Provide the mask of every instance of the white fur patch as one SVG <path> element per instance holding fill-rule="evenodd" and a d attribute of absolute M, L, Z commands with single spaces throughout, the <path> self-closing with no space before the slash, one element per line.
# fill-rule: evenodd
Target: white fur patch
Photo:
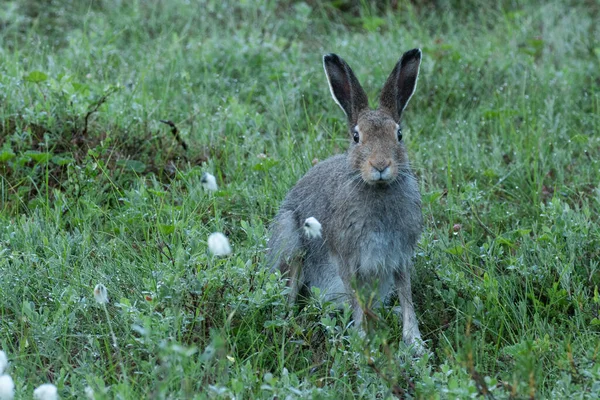
<path fill-rule="evenodd" d="M 359 136 L 359 143 L 363 141 L 363 135 L 358 124 L 353 128 L 358 132 Z"/>
<path fill-rule="evenodd" d="M 316 238 L 321 237 L 321 229 L 322 227 L 320 223 L 317 219 L 313 217 L 310 217 L 305 220 L 304 225 L 304 232 L 307 238 L 312 239 Z"/>

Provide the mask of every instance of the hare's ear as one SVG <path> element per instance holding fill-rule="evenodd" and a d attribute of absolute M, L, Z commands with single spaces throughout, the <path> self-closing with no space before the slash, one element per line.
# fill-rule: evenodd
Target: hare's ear
<path fill-rule="evenodd" d="M 421 60 L 421 49 L 412 49 L 403 54 L 403 55 L 389 76 L 382 90 L 380 97 L 380 108 L 386 110 L 398 122 L 403 111 L 415 91 L 418 77 Z"/>
<path fill-rule="evenodd" d="M 338 105 L 342 108 L 351 124 L 356 123 L 359 112 L 368 107 L 368 98 L 349 65 L 340 57 L 332 53 L 324 56 L 323 63 L 332 96 Z"/>

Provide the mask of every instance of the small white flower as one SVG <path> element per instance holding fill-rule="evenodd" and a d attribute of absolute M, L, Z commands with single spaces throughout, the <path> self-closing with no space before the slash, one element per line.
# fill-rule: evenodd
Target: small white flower
<path fill-rule="evenodd" d="M 12 400 L 14 397 L 14 383 L 12 379 L 9 375 L 1 375 L 0 378 L 0 400 Z"/>
<path fill-rule="evenodd" d="M 47 383 L 48 384 L 43 384 L 36 388 L 33 393 L 34 399 L 39 400 L 59 400 L 57 389 L 55 385 Z"/>
<path fill-rule="evenodd" d="M 219 232 L 215 232 L 210 235 L 208 239 L 208 245 L 209 251 L 213 254 L 217 256 L 225 256 L 231 254 L 231 248 L 228 240 L 226 236 Z"/>
<path fill-rule="evenodd" d="M 7 356 L 5 352 L 0 350 L 0 376 L 5 371 L 8 365 L 8 360 Z"/>
<path fill-rule="evenodd" d="M 108 296 L 107 295 L 107 291 L 106 287 L 102 284 L 97 284 L 94 289 L 94 297 L 97 302 L 101 304 L 104 304 L 109 302 Z"/>
<path fill-rule="evenodd" d="M 201 179 L 200 181 L 203 188 L 208 191 L 213 192 L 218 190 L 218 186 L 217 185 L 215 176 L 207 172 L 206 172 L 202 174 Z"/>
<path fill-rule="evenodd" d="M 310 217 L 305 220 L 304 225 L 304 232 L 306 236 L 310 239 L 321 237 L 321 225 L 319 221 L 315 218 L 314 217 Z"/>

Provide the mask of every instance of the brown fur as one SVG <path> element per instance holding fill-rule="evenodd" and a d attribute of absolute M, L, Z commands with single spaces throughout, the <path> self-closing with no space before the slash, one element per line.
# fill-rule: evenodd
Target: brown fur
<path fill-rule="evenodd" d="M 354 168 L 361 171 L 362 179 L 367 183 L 388 184 L 397 178 L 400 169 L 407 164 L 408 161 L 404 144 L 397 139 L 398 124 L 392 119 L 387 110 L 369 110 L 360 114 L 357 121 L 357 126 L 360 133 L 360 139 L 359 143 L 353 143 L 349 152 L 349 158 L 351 163 Z M 389 178 L 385 180 L 373 180 L 372 175 L 373 169 L 383 170 L 387 167 L 390 167 Z"/>

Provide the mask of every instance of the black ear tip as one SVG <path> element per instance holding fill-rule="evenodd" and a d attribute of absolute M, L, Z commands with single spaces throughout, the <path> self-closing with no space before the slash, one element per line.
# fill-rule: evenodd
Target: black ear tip
<path fill-rule="evenodd" d="M 338 62 L 339 64 L 340 57 L 334 53 L 328 53 L 323 56 L 323 62 L 325 63 Z"/>
<path fill-rule="evenodd" d="M 420 58 L 422 54 L 422 52 L 420 48 L 415 48 L 411 50 L 410 50 L 405 53 L 405 56 L 412 57 L 410 58 L 415 57 Z"/>
<path fill-rule="evenodd" d="M 401 58 L 401 65 L 405 65 L 409 62 L 416 61 L 420 61 L 420 60 L 422 56 L 422 52 L 420 48 L 415 48 L 404 53 Z"/>

